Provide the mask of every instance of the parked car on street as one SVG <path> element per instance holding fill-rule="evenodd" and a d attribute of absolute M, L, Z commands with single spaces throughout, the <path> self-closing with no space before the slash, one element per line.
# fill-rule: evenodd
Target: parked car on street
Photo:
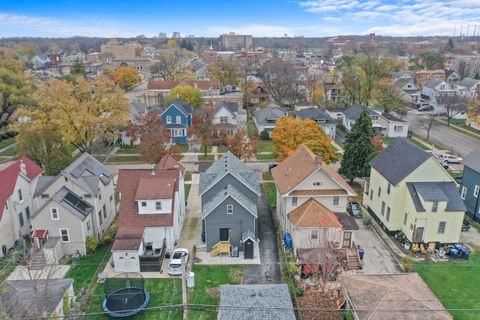
<path fill-rule="evenodd" d="M 348 203 L 347 212 L 352 216 L 357 218 L 361 218 L 363 215 L 361 208 L 358 202 L 352 201 Z"/>
<path fill-rule="evenodd" d="M 181 275 L 182 273 L 182 258 L 183 260 L 183 264 L 185 268 L 186 268 L 189 255 L 189 250 L 185 248 L 178 248 L 174 250 L 170 260 L 168 268 L 168 274 L 171 275 Z"/>
<path fill-rule="evenodd" d="M 441 155 L 440 156 L 440 160 L 441 160 L 448 163 L 457 163 L 457 164 L 461 163 L 463 159 L 455 155 L 449 154 L 443 154 Z"/>

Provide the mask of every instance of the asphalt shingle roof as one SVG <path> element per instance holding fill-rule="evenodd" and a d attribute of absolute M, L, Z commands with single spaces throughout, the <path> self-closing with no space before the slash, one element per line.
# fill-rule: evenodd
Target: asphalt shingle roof
<path fill-rule="evenodd" d="M 336 120 L 335 120 L 326 113 L 316 108 L 310 107 L 312 108 L 305 108 L 295 112 L 296 116 L 301 119 L 311 119 L 315 121 L 324 121 L 324 123 L 336 123 Z"/>
<path fill-rule="evenodd" d="M 432 156 L 425 151 L 402 138 L 397 138 L 394 142 L 373 159 L 369 163 L 371 167 L 375 169 L 393 185 L 396 185 L 409 175 Z"/>
<path fill-rule="evenodd" d="M 464 165 L 477 172 L 480 173 L 480 150 L 475 150 L 466 156 L 464 163 Z"/>
<path fill-rule="evenodd" d="M 221 293 L 220 302 L 220 310 L 218 316 L 218 320 L 264 320 L 268 319 L 285 320 L 296 320 L 295 315 L 287 284 L 262 284 L 260 285 L 224 285 L 220 286 Z"/>
<path fill-rule="evenodd" d="M 267 120 L 274 121 L 286 115 L 288 113 L 284 109 L 276 107 L 266 107 L 268 108 L 259 109 L 255 111 L 254 115 L 258 124 L 266 124 L 270 122 Z"/>
<path fill-rule="evenodd" d="M 465 211 L 466 208 L 459 194 L 455 182 L 413 182 L 407 183 L 407 187 L 412 200 L 415 206 L 417 211 L 421 212 L 426 211 L 422 204 L 421 199 L 428 202 L 439 201 L 447 201 L 446 212 L 454 212 Z"/>
<path fill-rule="evenodd" d="M 174 105 L 176 107 L 186 115 L 192 114 L 193 112 L 193 107 L 189 104 L 182 100 L 178 98 L 175 101 L 166 108 L 167 109 L 172 105 Z"/>
<path fill-rule="evenodd" d="M 478 80 L 471 78 L 467 77 L 463 79 L 459 82 L 459 85 L 465 87 L 469 89 L 475 85 L 479 83 L 480 83 L 480 80 Z"/>
<path fill-rule="evenodd" d="M 444 82 L 444 80 L 438 79 L 432 79 L 434 80 L 429 80 L 425 82 L 423 86 L 426 87 L 433 89 L 434 89 L 440 84 L 443 82 Z"/>
<path fill-rule="evenodd" d="M 364 107 L 359 105 L 355 105 L 345 110 L 344 113 L 345 118 L 350 119 L 356 121 L 359 119 L 360 115 L 363 111 L 366 108 Z M 370 116 L 377 116 L 379 115 L 375 110 L 368 108 L 367 109 L 368 111 Z"/>
<path fill-rule="evenodd" d="M 239 104 L 236 102 L 221 101 L 215 108 L 214 113 L 216 113 L 222 109 L 223 108 L 225 108 L 233 114 L 238 113 L 239 108 Z"/>
<path fill-rule="evenodd" d="M 236 201 L 243 206 L 256 217 L 258 217 L 257 211 L 257 207 L 256 203 L 242 193 L 236 188 L 232 184 L 228 184 L 224 191 L 219 192 L 213 197 L 203 205 L 203 216 L 204 218 L 219 205 L 228 198 L 231 197 Z"/>

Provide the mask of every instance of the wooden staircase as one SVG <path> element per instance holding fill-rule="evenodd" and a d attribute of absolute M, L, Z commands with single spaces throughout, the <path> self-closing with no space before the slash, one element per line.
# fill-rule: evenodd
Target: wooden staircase
<path fill-rule="evenodd" d="M 359 270 L 361 264 L 357 246 L 353 244 L 352 248 L 348 248 L 346 249 L 347 261 L 346 269 L 349 270 Z"/>
<path fill-rule="evenodd" d="M 210 253 L 212 257 L 215 256 L 222 254 L 230 254 L 231 250 L 231 245 L 230 241 L 218 241 L 212 248 L 211 253 Z"/>
<path fill-rule="evenodd" d="M 28 268 L 31 270 L 42 270 L 46 265 L 46 261 L 43 250 L 37 250 L 39 251 L 35 252 L 31 258 Z"/>

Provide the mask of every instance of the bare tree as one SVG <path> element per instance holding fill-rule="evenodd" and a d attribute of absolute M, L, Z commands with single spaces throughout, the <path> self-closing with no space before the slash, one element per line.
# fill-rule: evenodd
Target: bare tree
<path fill-rule="evenodd" d="M 419 126 L 424 129 L 425 129 L 427 134 L 426 139 L 428 142 L 429 140 L 431 131 L 438 125 L 434 116 L 430 114 L 429 115 L 425 115 L 419 122 Z"/>
<path fill-rule="evenodd" d="M 241 81 L 242 89 L 243 93 L 244 105 L 245 108 L 248 108 L 250 100 L 249 99 L 250 92 L 249 89 L 249 77 L 254 71 L 254 67 L 255 63 L 254 58 L 250 57 L 246 56 L 248 57 L 242 58 L 239 62 L 239 66 Z"/>
<path fill-rule="evenodd" d="M 467 109 L 466 104 L 467 102 L 465 98 L 459 95 L 455 92 L 454 95 L 447 95 L 440 97 L 439 101 L 442 106 L 444 107 L 447 120 L 447 125 L 450 125 L 451 120 L 456 116 L 462 112 L 466 112 Z"/>
<path fill-rule="evenodd" d="M 151 69 L 152 73 L 156 73 L 161 74 L 164 80 L 171 81 L 175 81 L 180 80 L 186 75 L 185 68 L 185 56 L 181 50 L 177 49 L 170 49 L 160 52 L 155 58 L 156 62 L 154 64 Z"/>
<path fill-rule="evenodd" d="M 293 108 L 301 96 L 300 92 L 298 79 L 299 73 L 291 64 L 277 57 L 276 57 L 265 64 L 265 72 L 264 81 L 267 91 L 275 102 L 282 106 Z"/>

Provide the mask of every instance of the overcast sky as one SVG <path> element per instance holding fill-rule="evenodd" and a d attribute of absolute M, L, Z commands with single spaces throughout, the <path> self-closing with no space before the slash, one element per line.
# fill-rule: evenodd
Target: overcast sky
<path fill-rule="evenodd" d="M 160 32 L 165 32 L 170 35 L 174 31 L 180 31 L 182 35 L 213 36 L 232 31 L 257 36 L 293 36 L 297 35 L 310 36 L 330 36 L 342 34 L 366 34 L 372 32 L 382 35 L 407 36 L 426 35 L 452 35 L 456 24 L 457 36 L 462 25 L 465 34 L 469 25 L 469 35 L 476 30 L 480 35 L 480 0 L 403 0 L 389 1 L 373 0 L 369 1 L 359 0 L 227 0 L 159 0 L 155 1 L 105 0 L 90 1 L 14 0 L 0 0 L 0 37 L 25 36 L 61 37 L 75 36 L 126 37 L 141 35 L 156 36 Z"/>

